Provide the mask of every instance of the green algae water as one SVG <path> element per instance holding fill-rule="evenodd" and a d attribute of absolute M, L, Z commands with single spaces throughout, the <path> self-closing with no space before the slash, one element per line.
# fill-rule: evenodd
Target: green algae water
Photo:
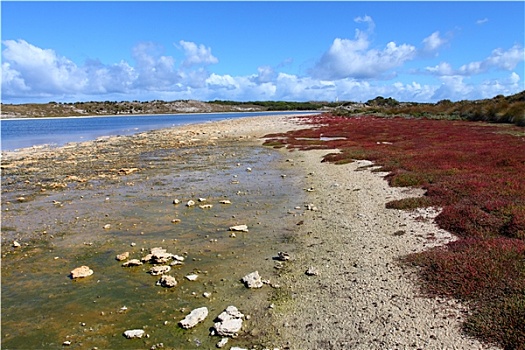
<path fill-rule="evenodd" d="M 91 188 L 51 193 L 10 207 L 11 213 L 1 222 L 14 237 L 17 232 L 27 232 L 38 238 L 28 246 L 8 249 L 2 261 L 2 349 L 55 349 L 70 341 L 68 348 L 97 349 L 146 349 L 162 347 L 172 349 L 214 348 L 221 338 L 209 335 L 214 320 L 228 305 L 233 305 L 250 318 L 245 320 L 239 338 L 231 339 L 228 346 L 249 346 L 258 343 L 270 329 L 265 322 L 269 309 L 272 287 L 265 285 L 260 289 L 248 289 L 240 281 L 243 276 L 257 270 L 263 278 L 277 285 L 279 276 L 272 258 L 280 251 L 293 252 L 293 244 L 289 242 L 301 212 L 296 207 L 304 205 L 300 189 L 302 179 L 277 151 L 258 146 L 236 147 L 232 144 L 219 147 L 206 146 L 155 151 L 141 155 L 140 172 L 119 178 L 111 183 L 93 181 Z M 183 265 L 173 266 L 168 275 L 174 276 L 179 284 L 173 288 L 165 288 L 155 285 L 160 277 L 147 273 L 153 264 L 125 268 L 115 258 L 118 253 L 129 252 L 130 258 L 141 259 L 155 246 L 186 258 Z M 206 305 L 210 313 L 205 320 L 192 329 L 184 330 L 178 324 L 192 309 Z M 70 270 L 83 265 L 89 266 L 94 272 L 92 276 L 74 280 L 69 277 Z M 125 339 L 123 332 L 130 329 L 144 329 L 147 336 L 140 339 Z M 246 223 L 250 232 L 237 232 L 233 238 L 228 227 Z M 190 200 L 196 201 L 196 206 L 188 207 L 184 204 Z M 194 282 L 186 278 L 190 273 L 198 276 Z M 221 204 L 222 200 L 229 200 L 232 204 Z M 173 204 L 173 199 L 180 199 L 180 204 Z M 206 203 L 212 207 L 199 208 Z"/>

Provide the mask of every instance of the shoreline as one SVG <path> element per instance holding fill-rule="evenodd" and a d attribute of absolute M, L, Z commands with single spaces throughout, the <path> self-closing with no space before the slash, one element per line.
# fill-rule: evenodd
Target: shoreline
<path fill-rule="evenodd" d="M 276 298 L 268 312 L 267 328 L 273 332 L 265 335 L 266 344 L 283 349 L 377 349 L 400 348 L 443 349 L 498 349 L 461 335 L 460 324 L 466 309 L 453 300 L 430 299 L 420 295 L 415 279 L 415 271 L 399 265 L 397 259 L 406 254 L 443 244 L 454 238 L 432 224 L 437 210 L 402 211 L 385 208 L 385 202 L 404 197 L 421 195 L 421 190 L 389 187 L 382 173 L 371 173 L 370 162 L 361 161 L 343 165 L 321 163 L 322 156 L 335 150 L 309 151 L 292 151 L 280 149 L 288 161 L 274 166 L 291 167 L 305 176 L 295 190 L 305 192 L 311 209 L 295 209 L 298 223 L 291 237 L 295 250 L 276 280 L 282 287 L 274 290 Z M 46 164 L 53 167 L 61 158 L 73 163 L 77 168 L 52 169 L 55 175 L 50 181 L 79 189 L 93 181 L 107 183 L 108 190 L 123 178 L 113 170 L 131 167 L 137 154 L 184 146 L 203 145 L 212 149 L 220 140 L 228 140 L 238 147 L 246 147 L 252 144 L 261 145 L 264 135 L 308 127 L 297 123 L 293 114 L 289 115 L 229 119 L 142 132 L 133 135 L 111 137 L 98 141 L 87 141 L 68 146 L 46 149 L 29 149 L 25 152 L 11 152 L 2 157 L 3 176 L 12 171 L 12 178 L 18 187 L 8 194 L 8 200 L 15 200 L 19 194 L 51 187 L 41 179 L 40 185 L 35 184 L 39 169 L 32 173 L 32 168 Z M 1 238 L 3 249 L 10 249 L 10 231 Z M 87 169 L 95 167 L 91 172 L 80 173 L 78 169 Z M 305 272 L 312 267 L 316 272 L 308 276 Z M 249 334 L 254 331 L 248 326 L 244 331 Z M 93 156 L 102 157 L 95 164 Z M 4 191 L 2 210 L 6 204 Z M 135 176 L 141 176 L 140 166 Z"/>
<path fill-rule="evenodd" d="M 21 117 L 7 118 L 0 116 L 0 121 L 19 120 L 39 120 L 62 119 L 80 119 L 84 118 L 88 119 L 95 118 L 130 117 L 139 117 L 180 115 L 184 116 L 191 115 L 223 114 L 250 113 L 262 113 L 261 117 L 268 116 L 270 115 L 264 115 L 264 113 L 283 113 L 283 115 L 297 115 L 297 113 L 301 113 L 298 115 L 313 113 L 311 114 L 323 113 L 320 111 L 310 111 L 307 110 L 303 111 L 242 111 L 220 112 L 190 112 L 170 113 L 132 114 L 125 114 L 119 115 L 115 114 L 103 115 L 92 115 L 68 116 L 46 117 Z M 259 117 L 258 115 L 253 117 Z"/>

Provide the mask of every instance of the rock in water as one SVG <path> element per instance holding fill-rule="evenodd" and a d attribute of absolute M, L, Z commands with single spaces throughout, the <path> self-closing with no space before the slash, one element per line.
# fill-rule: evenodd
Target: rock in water
<path fill-rule="evenodd" d="M 203 321 L 207 316 L 208 315 L 208 311 L 207 307 L 202 307 L 200 308 L 194 309 L 191 313 L 186 316 L 183 320 L 179 322 L 179 324 L 182 328 L 187 329 L 192 328 L 198 324 L 198 323 Z"/>
<path fill-rule="evenodd" d="M 263 286 L 263 282 L 258 272 L 258 270 L 247 275 L 242 278 L 242 282 L 244 283 L 247 288 L 260 288 Z"/>
<path fill-rule="evenodd" d="M 138 266 L 143 265 L 143 264 L 140 260 L 136 259 L 132 259 L 122 264 L 123 267 L 127 267 Z"/>
<path fill-rule="evenodd" d="M 80 278 L 84 278 L 92 275 L 93 274 L 93 270 L 92 270 L 87 266 L 80 266 L 82 267 L 75 268 L 75 269 L 71 271 L 71 278 L 73 279 Z"/>
<path fill-rule="evenodd" d="M 162 275 L 162 276 L 158 282 L 157 281 L 157 285 L 161 285 L 160 286 L 169 288 L 174 287 L 177 285 L 177 282 L 174 277 L 167 275 Z"/>
<path fill-rule="evenodd" d="M 230 231 L 234 231 L 249 232 L 248 229 L 247 225 L 238 225 L 230 227 L 229 228 Z"/>
<path fill-rule="evenodd" d="M 141 329 L 135 329 L 133 330 L 127 330 L 124 332 L 124 336 L 129 339 L 138 338 L 142 338 L 142 336 L 144 336 L 145 331 Z"/>
<path fill-rule="evenodd" d="M 168 272 L 171 270 L 171 267 L 162 265 L 163 266 L 155 266 L 150 269 L 149 272 L 151 275 L 155 276 L 167 273 Z"/>
<path fill-rule="evenodd" d="M 216 319 L 218 322 L 214 323 L 214 329 L 216 334 L 221 336 L 232 337 L 236 337 L 241 329 L 244 316 L 235 306 L 228 306 L 225 311 L 220 314 Z"/>
<path fill-rule="evenodd" d="M 119 254 L 116 256 L 116 260 L 121 261 L 126 260 L 129 256 L 129 252 L 125 252 L 121 254 Z"/>

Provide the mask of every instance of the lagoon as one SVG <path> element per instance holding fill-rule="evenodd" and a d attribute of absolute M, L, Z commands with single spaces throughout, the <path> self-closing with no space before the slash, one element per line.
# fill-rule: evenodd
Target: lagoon
<path fill-rule="evenodd" d="M 253 112 L 219 113 L 180 114 L 160 115 L 110 116 L 82 117 L 50 118 L 6 119 L 0 121 L 1 131 L 1 147 L 4 151 L 43 145 L 61 146 L 70 142 L 79 142 L 93 140 L 100 137 L 118 135 L 129 135 L 150 130 L 166 128 L 174 126 L 246 117 L 253 117 L 265 115 L 307 114 L 315 114 L 319 112 L 289 111 L 279 112 Z"/>

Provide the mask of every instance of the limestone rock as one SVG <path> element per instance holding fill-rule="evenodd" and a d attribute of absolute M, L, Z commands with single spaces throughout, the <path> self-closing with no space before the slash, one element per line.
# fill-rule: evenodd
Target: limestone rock
<path fill-rule="evenodd" d="M 124 336 L 129 339 L 138 338 L 142 338 L 144 335 L 145 331 L 141 329 L 136 329 L 132 330 L 127 330 L 124 332 Z"/>
<path fill-rule="evenodd" d="M 214 324 L 214 330 L 216 334 L 221 336 L 228 337 L 236 337 L 239 331 L 241 330 L 244 316 L 235 306 L 228 306 L 217 318 Z"/>
<path fill-rule="evenodd" d="M 196 274 L 192 274 L 185 276 L 186 279 L 190 281 L 196 281 L 198 277 L 198 275 Z"/>
<path fill-rule="evenodd" d="M 319 275 L 319 272 L 317 268 L 313 267 L 309 267 L 307 271 L 306 272 L 305 271 L 306 275 L 311 276 L 315 276 Z"/>
<path fill-rule="evenodd" d="M 229 227 L 229 230 L 232 231 L 237 231 L 248 232 L 248 228 L 247 225 L 235 225 L 237 226 L 233 226 Z"/>
<path fill-rule="evenodd" d="M 150 269 L 149 272 L 151 275 L 155 276 L 164 274 L 170 271 L 172 267 L 163 265 L 161 266 L 155 266 Z"/>
<path fill-rule="evenodd" d="M 92 270 L 87 266 L 80 266 L 82 267 L 75 268 L 75 269 L 71 271 L 71 278 L 75 279 L 78 278 L 84 278 L 92 275 L 93 274 L 93 270 Z"/>
<path fill-rule="evenodd" d="M 222 338 L 221 341 L 219 341 L 216 345 L 217 348 L 223 348 L 228 342 L 229 338 Z"/>
<path fill-rule="evenodd" d="M 200 322 L 201 322 L 206 318 L 208 314 L 208 310 L 207 307 L 203 307 L 195 309 L 182 320 L 179 323 L 180 326 L 185 329 L 193 328 L 195 326 Z"/>
<path fill-rule="evenodd" d="M 247 288 L 260 288 L 264 285 L 263 284 L 261 277 L 258 272 L 258 270 L 247 275 L 242 278 L 242 282 L 244 283 Z"/>
<path fill-rule="evenodd" d="M 21 247 L 21 244 L 19 242 L 15 241 L 14 241 L 12 246 L 15 248 Z"/>
<path fill-rule="evenodd" d="M 125 252 L 121 254 L 119 254 L 116 256 L 116 260 L 121 261 L 126 260 L 129 256 L 129 252 Z"/>
<path fill-rule="evenodd" d="M 177 284 L 177 282 L 174 277 L 167 275 L 162 275 L 162 276 L 158 282 L 157 281 L 157 285 L 168 288 L 175 287 Z"/>
<path fill-rule="evenodd" d="M 122 264 L 123 267 L 127 267 L 138 266 L 143 265 L 143 264 L 140 260 L 136 259 L 132 259 Z"/>
<path fill-rule="evenodd" d="M 278 252 L 277 257 L 276 256 L 275 260 L 283 261 L 287 261 L 290 260 L 290 257 L 288 253 L 286 252 L 280 252 L 282 251 Z"/>

